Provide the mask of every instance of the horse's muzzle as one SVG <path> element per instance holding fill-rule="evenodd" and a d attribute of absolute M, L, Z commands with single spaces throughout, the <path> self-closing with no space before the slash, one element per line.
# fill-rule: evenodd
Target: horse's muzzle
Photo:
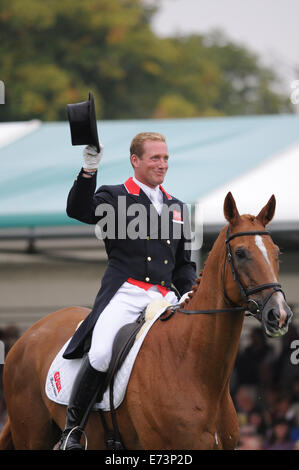
<path fill-rule="evenodd" d="M 278 293 L 272 296 L 267 303 L 264 308 L 262 314 L 262 322 L 263 328 L 265 332 L 268 337 L 277 337 L 282 336 L 287 333 L 291 320 L 293 316 L 293 312 L 287 304 L 282 294 Z"/>

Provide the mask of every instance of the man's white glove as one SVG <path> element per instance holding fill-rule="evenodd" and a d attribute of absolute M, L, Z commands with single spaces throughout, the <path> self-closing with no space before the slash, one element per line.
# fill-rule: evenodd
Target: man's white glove
<path fill-rule="evenodd" d="M 188 297 L 189 293 L 193 292 L 192 291 L 188 291 L 190 292 L 186 292 L 181 298 L 180 297 L 179 304 L 182 304 Z"/>
<path fill-rule="evenodd" d="M 100 143 L 100 152 L 98 153 L 96 148 L 94 146 L 90 145 L 86 146 L 83 151 L 83 159 L 84 161 L 83 168 L 92 170 L 93 169 L 98 169 L 100 161 L 103 155 L 104 147 Z"/>

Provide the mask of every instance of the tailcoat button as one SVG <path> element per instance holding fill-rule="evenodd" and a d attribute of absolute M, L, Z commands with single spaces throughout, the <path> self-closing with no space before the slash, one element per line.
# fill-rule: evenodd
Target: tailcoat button
<path fill-rule="evenodd" d="M 151 261 L 152 259 L 149 255 L 147 258 L 148 261 Z"/>
<path fill-rule="evenodd" d="M 170 244 L 170 240 L 167 240 L 167 244 L 171 245 Z"/>
<path fill-rule="evenodd" d="M 164 264 L 168 264 L 168 260 L 166 258 L 164 261 Z"/>
<path fill-rule="evenodd" d="M 147 276 L 145 279 L 146 282 L 149 282 L 150 280 L 149 276 L 148 278 Z"/>

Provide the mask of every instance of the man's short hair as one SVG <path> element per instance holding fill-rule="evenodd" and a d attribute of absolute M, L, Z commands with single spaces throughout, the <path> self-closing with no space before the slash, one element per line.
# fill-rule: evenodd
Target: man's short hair
<path fill-rule="evenodd" d="M 159 141 L 166 142 L 166 141 L 165 137 L 161 134 L 156 132 L 144 132 L 137 134 L 133 139 L 130 146 L 130 157 L 131 155 L 136 154 L 140 159 L 143 153 L 143 146 L 144 142 L 149 141 Z"/>

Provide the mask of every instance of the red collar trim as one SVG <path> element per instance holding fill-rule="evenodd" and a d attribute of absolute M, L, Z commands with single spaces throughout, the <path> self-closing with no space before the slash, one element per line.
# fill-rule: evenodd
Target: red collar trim
<path fill-rule="evenodd" d="M 124 184 L 129 194 L 139 196 L 140 192 L 140 187 L 134 182 L 133 177 L 130 177 Z M 172 198 L 165 190 L 160 184 L 160 189 L 166 196 L 168 200 L 171 200 Z"/>
<path fill-rule="evenodd" d="M 160 184 L 160 189 L 166 196 L 168 200 L 171 200 L 172 198 L 164 189 Z"/>
<path fill-rule="evenodd" d="M 130 177 L 124 184 L 129 194 L 134 195 L 135 195 L 139 196 L 140 192 L 140 188 L 134 181 L 132 177 Z"/>

